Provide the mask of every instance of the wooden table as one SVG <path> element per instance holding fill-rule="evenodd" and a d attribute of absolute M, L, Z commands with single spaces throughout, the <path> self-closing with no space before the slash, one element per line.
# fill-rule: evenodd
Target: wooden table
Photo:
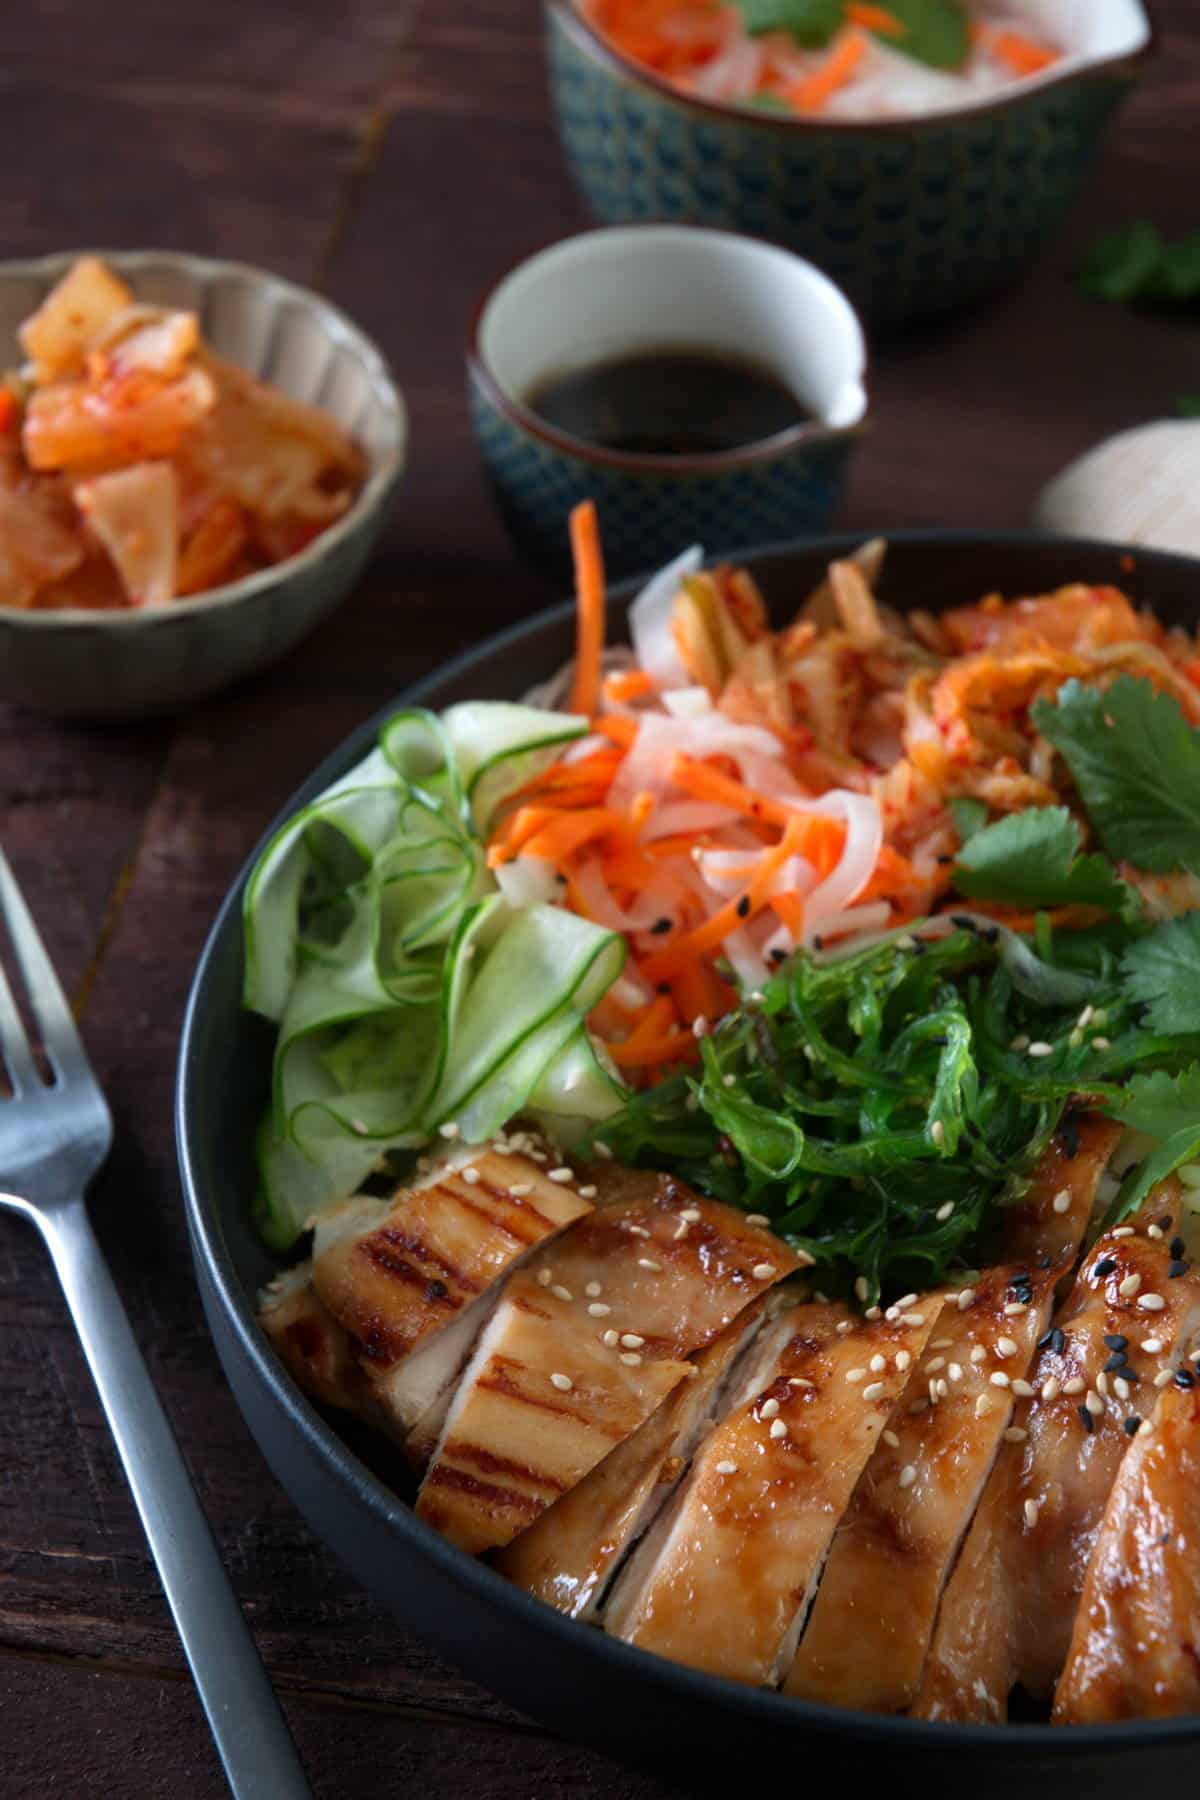
<path fill-rule="evenodd" d="M 94 1197 L 98 1229 L 319 1794 L 345 1800 L 418 1791 L 428 1800 L 593 1794 L 649 1800 L 668 1791 L 530 1726 L 445 1666 L 364 1594 L 306 1529 L 266 1469 L 227 1390 L 205 1331 L 186 1249 L 172 1139 L 171 1105 L 178 1026 L 196 954 L 222 893 L 269 816 L 308 769 L 361 718 L 439 660 L 551 597 L 514 557 L 489 507 L 470 438 L 461 383 L 461 333 L 478 288 L 529 247 L 584 225 L 547 119 L 535 8 L 520 1 L 266 0 L 236 8 L 199 0 L 129 0 L 101 15 L 84 0 L 40 0 L 7 13 L 0 85 L 0 246 L 11 256 L 93 244 L 179 247 L 254 260 L 330 292 L 382 342 L 408 394 L 414 425 L 412 464 L 383 553 L 355 598 L 273 674 L 174 722 L 100 732 L 0 709 L 0 833 L 71 992 L 118 1122 L 117 1148 Z M 8 1800 L 219 1796 L 224 1786 L 107 1432 L 43 1251 L 28 1228 L 0 1219 L 0 1790 Z M 1022 287 L 980 312 L 881 351 L 873 372 L 873 429 L 859 459 L 842 521 L 855 528 L 917 523 L 1019 525 L 1044 478 L 1102 433 L 1169 410 L 1175 393 L 1200 386 L 1195 327 L 1129 316 L 1078 298 L 1069 272 L 1095 231 L 1147 211 L 1173 230 L 1196 226 L 1194 97 L 1200 78 L 1200 21 L 1188 0 L 1160 0 L 1165 55 L 1126 111 L 1065 237 Z"/>

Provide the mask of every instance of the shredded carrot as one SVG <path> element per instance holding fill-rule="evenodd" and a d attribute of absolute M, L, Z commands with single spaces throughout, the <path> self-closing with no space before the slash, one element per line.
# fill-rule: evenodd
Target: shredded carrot
<path fill-rule="evenodd" d="M 636 1044 L 631 1037 L 623 1043 L 610 1043 L 606 1047 L 614 1062 L 621 1068 L 634 1069 L 676 1064 L 695 1056 L 697 1049 L 697 1041 L 691 1031 L 676 1031 Z"/>
<path fill-rule="evenodd" d="M 591 715 L 598 704 L 605 628 L 605 582 L 602 550 L 595 504 L 589 500 L 576 505 L 570 516 L 570 538 L 574 563 L 577 605 L 577 632 L 575 670 L 569 705 L 572 712 Z"/>
<path fill-rule="evenodd" d="M 788 97 L 797 110 L 803 113 L 821 112 L 832 96 L 852 79 L 868 48 L 868 38 L 862 30 L 854 29 L 840 35 L 824 60 L 812 73 L 788 87 Z"/>
<path fill-rule="evenodd" d="M 720 773 L 710 764 L 682 755 L 677 756 L 672 771 L 672 776 L 677 785 L 696 798 L 727 806 L 753 817 L 763 818 L 784 826 L 795 813 L 782 803 L 755 792 L 740 782 Z"/>
<path fill-rule="evenodd" d="M 602 685 L 603 699 L 610 704 L 622 704 L 645 696 L 654 691 L 655 683 L 649 674 L 639 669 L 615 672 L 607 676 Z"/>
<path fill-rule="evenodd" d="M 1020 77 L 1038 73 L 1058 60 L 1057 53 L 1016 31 L 990 31 L 985 39 L 988 48 Z"/>
<path fill-rule="evenodd" d="M 712 952 L 762 907 L 773 879 L 788 858 L 797 853 L 807 821 L 793 813 L 778 844 L 761 858 L 754 876 L 740 896 L 731 900 L 669 948 L 643 959 L 642 970 L 647 979 L 657 983 L 679 972 L 692 958 Z"/>
<path fill-rule="evenodd" d="M 17 423 L 19 415 L 19 408 L 16 397 L 10 389 L 0 386 L 0 432 L 5 432 L 9 430 Z"/>
<path fill-rule="evenodd" d="M 908 35 L 908 27 L 892 12 L 883 6 L 867 3 L 867 0 L 847 0 L 845 7 L 845 16 L 848 21 L 870 31 L 892 38 L 902 38 Z"/>
<path fill-rule="evenodd" d="M 624 749 L 630 748 L 636 737 L 638 728 L 636 720 L 612 715 L 603 715 L 592 720 L 593 731 L 610 739 Z"/>

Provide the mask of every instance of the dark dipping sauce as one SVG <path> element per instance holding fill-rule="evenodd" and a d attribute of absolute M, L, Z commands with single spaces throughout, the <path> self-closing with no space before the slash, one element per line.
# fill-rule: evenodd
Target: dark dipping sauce
<path fill-rule="evenodd" d="M 769 438 L 812 420 L 812 415 L 783 382 L 761 365 L 717 352 L 663 349 L 647 351 L 545 378 L 527 395 L 525 405 L 552 427 L 575 438 L 619 453 L 686 456 L 728 452 Z"/>

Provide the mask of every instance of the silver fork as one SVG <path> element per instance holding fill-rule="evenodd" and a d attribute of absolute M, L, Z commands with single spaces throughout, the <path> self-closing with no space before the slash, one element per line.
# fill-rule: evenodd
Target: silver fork
<path fill-rule="evenodd" d="M 22 1213 L 38 1226 L 50 1252 L 109 1422 L 230 1787 L 239 1800 L 302 1800 L 311 1793 L 278 1703 L 231 1588 L 179 1451 L 87 1217 L 83 1194 L 112 1147 L 112 1122 L 58 981 L 4 854 L 0 851 L 0 905 L 54 1080 L 43 1080 L 6 976 L 0 965 L 0 1054 L 13 1095 L 0 1101 L 0 1185 L 0 1206 Z"/>

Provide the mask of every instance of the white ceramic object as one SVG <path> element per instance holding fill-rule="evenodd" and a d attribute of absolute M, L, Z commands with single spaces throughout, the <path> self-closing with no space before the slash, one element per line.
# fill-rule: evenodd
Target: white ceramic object
<path fill-rule="evenodd" d="M 1067 467 L 1042 491 L 1035 508 L 1035 524 L 1056 533 L 1143 545 L 1200 557 L 1200 420 L 1168 420 L 1137 427 L 1109 439 Z"/>
<path fill-rule="evenodd" d="M 299 641 L 354 583 L 381 529 L 404 466 L 407 437 L 406 408 L 379 351 L 338 309 L 311 292 L 252 267 L 174 253 L 82 250 L 37 260 L 0 264 L 0 368 L 20 365 L 17 328 L 80 254 L 97 254 L 127 282 L 140 300 L 197 311 L 204 337 L 217 353 L 303 402 L 324 408 L 363 450 L 369 475 L 351 509 L 298 556 L 242 580 L 165 607 L 112 612 L 66 609 L 35 612 L 0 607 L 0 698 L 66 716 L 90 719 L 129 719 L 167 712 L 200 700 L 274 661 Z"/>
<path fill-rule="evenodd" d="M 684 225 L 611 227 L 570 237 L 518 266 L 494 288 L 479 317 L 476 340 L 477 356 L 508 400 L 521 409 L 529 391 L 548 376 L 646 350 L 691 347 L 749 358 L 769 369 L 810 408 L 815 419 L 833 429 L 857 426 L 867 412 L 865 343 L 858 317 L 838 287 L 814 266 L 782 247 L 729 233 Z"/>

